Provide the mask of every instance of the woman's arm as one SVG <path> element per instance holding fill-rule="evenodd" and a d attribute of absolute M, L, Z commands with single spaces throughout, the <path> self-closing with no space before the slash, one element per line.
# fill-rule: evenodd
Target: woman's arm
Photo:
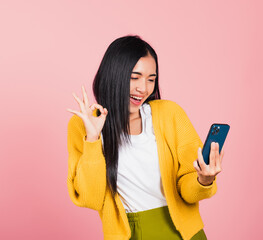
<path fill-rule="evenodd" d="M 183 146 L 179 146 L 177 149 L 177 155 L 179 163 L 179 167 L 177 175 L 177 189 L 181 196 L 186 202 L 190 203 L 194 203 L 204 199 L 212 197 L 217 191 L 216 176 L 214 180 L 211 185 L 206 186 L 201 184 L 198 180 L 198 175 L 192 163 L 197 159 L 198 152 L 198 147 L 202 147 L 202 143 L 200 139 L 196 140 Z"/>
<path fill-rule="evenodd" d="M 100 210 L 103 205 L 106 187 L 106 166 L 105 159 L 103 154 L 101 137 L 93 142 L 85 141 L 85 129 L 84 125 L 79 117 L 75 115 L 73 115 L 68 124 L 68 135 L 67 139 L 68 147 L 68 170 L 67 185 L 70 197 L 73 203 L 78 206 L 90 208 L 96 210 Z"/>
<path fill-rule="evenodd" d="M 203 199 L 212 197 L 216 193 L 217 189 L 216 180 L 216 176 L 211 185 L 205 186 L 201 184 L 198 180 L 198 175 L 193 163 L 198 157 L 198 148 L 204 146 L 200 138 L 190 120 L 184 110 L 177 104 L 174 118 L 177 143 L 176 154 L 177 152 L 178 168 L 176 181 L 177 183 L 177 189 L 180 195 L 186 202 L 191 203 L 195 203 Z"/>

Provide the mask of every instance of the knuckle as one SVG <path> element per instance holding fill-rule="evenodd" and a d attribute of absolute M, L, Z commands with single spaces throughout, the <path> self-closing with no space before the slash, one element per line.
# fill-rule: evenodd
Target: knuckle
<path fill-rule="evenodd" d="M 216 171 L 215 170 L 211 170 L 209 173 L 210 178 L 211 177 L 215 175 L 216 173 Z"/>

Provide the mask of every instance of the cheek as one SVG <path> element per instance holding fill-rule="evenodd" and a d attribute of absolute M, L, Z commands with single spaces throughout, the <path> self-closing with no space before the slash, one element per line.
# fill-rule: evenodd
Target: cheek
<path fill-rule="evenodd" d="M 130 91 L 132 91 L 134 86 L 133 85 L 131 81 L 130 83 Z"/>
<path fill-rule="evenodd" d="M 155 84 L 152 84 L 152 85 L 149 90 L 149 95 L 153 93 L 152 92 L 154 91 Z"/>

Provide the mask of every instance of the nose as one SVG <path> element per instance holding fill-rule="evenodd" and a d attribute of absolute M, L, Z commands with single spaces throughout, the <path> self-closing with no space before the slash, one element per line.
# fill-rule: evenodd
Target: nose
<path fill-rule="evenodd" d="M 141 79 L 141 81 L 138 81 L 138 83 L 136 87 L 136 91 L 137 90 L 144 93 L 146 90 L 146 80 L 145 79 Z"/>

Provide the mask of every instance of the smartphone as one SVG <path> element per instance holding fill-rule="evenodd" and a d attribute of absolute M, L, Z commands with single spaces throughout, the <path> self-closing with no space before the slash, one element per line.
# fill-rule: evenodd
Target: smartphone
<path fill-rule="evenodd" d="M 230 128 L 230 127 L 228 124 L 216 123 L 213 124 L 212 124 L 209 131 L 203 147 L 202 152 L 203 157 L 204 161 L 208 166 L 209 164 L 209 157 L 210 153 L 211 145 L 212 142 L 216 142 L 219 143 L 219 155 L 220 153 L 226 138 Z"/>

